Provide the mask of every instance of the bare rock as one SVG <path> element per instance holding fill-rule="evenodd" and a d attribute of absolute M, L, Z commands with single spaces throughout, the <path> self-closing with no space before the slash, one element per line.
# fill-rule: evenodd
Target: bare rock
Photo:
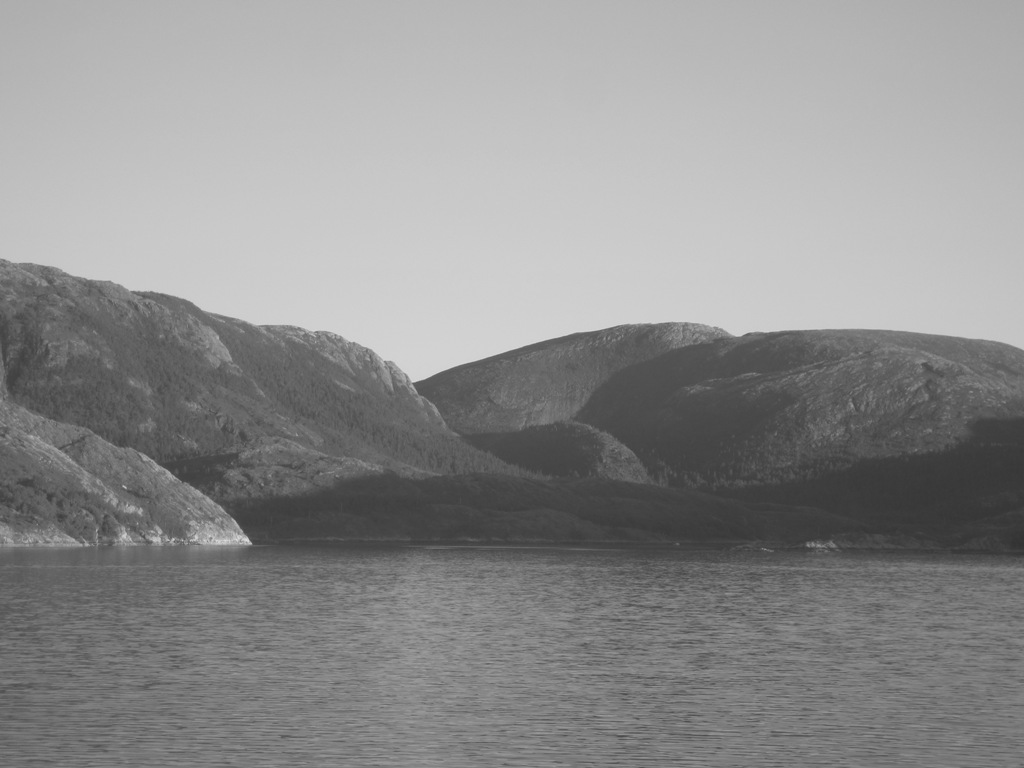
<path fill-rule="evenodd" d="M 149 458 L 132 449 L 116 448 L 85 429 L 55 423 L 8 402 L 0 403 L 0 543 L 11 545 L 125 544 L 249 544 L 249 540 L 230 516 L 218 505 L 193 488 L 181 482 Z"/>

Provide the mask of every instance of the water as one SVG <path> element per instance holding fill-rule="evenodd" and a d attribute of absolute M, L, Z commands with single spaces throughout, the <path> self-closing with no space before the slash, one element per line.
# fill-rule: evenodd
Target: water
<path fill-rule="evenodd" d="M 632 550 L 287 547 L 0 550 L 0 763 L 6 766 L 473 766 L 928 766 L 1021 768 L 1024 764 L 1024 558 L 992 556 L 703 552 Z"/>

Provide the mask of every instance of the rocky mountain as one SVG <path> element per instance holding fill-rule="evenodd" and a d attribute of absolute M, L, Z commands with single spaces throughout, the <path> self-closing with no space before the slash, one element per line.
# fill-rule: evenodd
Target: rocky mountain
<path fill-rule="evenodd" d="M 354 475 L 391 471 L 410 476 L 463 471 L 518 472 L 455 435 L 399 368 L 366 348 L 337 335 L 286 326 L 259 326 L 206 312 L 182 299 L 154 293 L 135 293 L 112 283 L 82 279 L 49 267 L 0 261 L 0 384 L 7 400 L 6 450 L 12 462 L 29 472 L 0 479 L 0 490 L 13 500 L 5 512 L 11 540 L 34 541 L 42 530 L 61 529 L 64 511 L 79 503 L 80 486 L 102 501 L 81 502 L 96 526 L 82 518 L 81 527 L 63 531 L 73 539 L 87 541 L 199 542 L 216 539 L 190 523 L 188 508 L 208 517 L 221 507 L 154 464 L 156 460 L 186 475 L 197 465 L 224 470 L 212 488 L 226 504 L 257 495 L 269 499 L 311 492 Z M 78 451 L 84 446 L 103 457 L 121 449 L 120 459 L 102 459 L 107 466 L 97 482 L 108 485 L 108 474 L 120 465 L 111 497 L 87 477 L 95 468 Z M 148 507 L 124 489 L 147 489 L 155 482 L 169 485 L 153 493 L 162 503 Z M 146 510 L 155 524 L 130 525 L 121 508 Z M 52 454 L 62 474 L 51 476 L 33 464 Z M 181 491 L 192 495 L 171 505 L 175 512 L 164 514 L 165 501 Z M 40 443 L 32 438 L 61 429 L 71 430 Z M 47 418 L 27 428 L 24 421 L 33 413 Z M 30 491 L 37 484 L 46 501 Z"/>
<path fill-rule="evenodd" d="M 653 466 L 664 467 L 672 483 L 697 487 L 722 487 L 793 480 L 869 459 L 923 454 L 944 450 L 967 441 L 979 420 L 1024 416 L 1024 351 L 993 342 L 885 331 L 796 331 L 744 336 L 674 351 L 619 373 L 598 390 L 578 415 L 578 419 L 613 433 Z"/>
<path fill-rule="evenodd" d="M 444 372 L 416 385 L 434 401 L 449 424 L 469 435 L 489 435 L 480 445 L 501 445 L 494 433 L 527 438 L 525 426 L 573 421 L 605 431 L 638 455 L 648 469 L 675 484 L 694 487 L 719 487 L 785 480 L 866 459 L 941 451 L 969 440 L 978 421 L 1024 416 L 1024 351 L 1006 345 L 983 341 L 887 331 L 794 331 L 734 337 L 698 326 L 664 326 L 625 326 L 546 342 Z"/>
<path fill-rule="evenodd" d="M 397 366 L 341 336 L 286 326 L 259 326 L 206 312 L 181 299 L 73 277 L 52 268 L 0 261 L 0 541 L 157 542 L 238 541 L 239 531 L 221 517 L 226 509 L 254 539 L 337 538 L 706 542 L 817 538 L 875 547 L 881 542 L 939 542 L 944 546 L 1024 548 L 1024 351 L 991 342 L 883 331 L 795 331 L 734 337 L 717 328 L 687 323 L 623 326 L 554 339 L 470 363 L 413 385 Z"/>
<path fill-rule="evenodd" d="M 623 325 L 600 331 L 579 333 L 535 344 L 454 368 L 416 383 L 416 389 L 439 408 L 449 426 L 461 434 L 500 433 L 517 431 L 530 426 L 551 424 L 572 419 L 589 400 L 595 391 L 617 372 L 675 349 L 731 336 L 721 329 L 690 323 L 666 323 L 647 325 Z"/>
<path fill-rule="evenodd" d="M 526 454 L 545 455 L 543 439 L 514 425 L 547 419 L 570 419 L 609 434 L 636 455 L 656 482 L 760 501 L 814 506 L 853 516 L 872 525 L 903 523 L 928 528 L 941 522 L 946 535 L 964 538 L 984 521 L 1007 515 L 995 526 L 1013 538 L 1024 533 L 1013 515 L 1024 508 L 1024 441 L 1017 426 L 1024 417 L 1024 351 L 994 342 L 888 331 L 800 331 L 697 338 L 641 360 L 610 364 L 616 344 L 602 341 L 650 332 L 647 325 L 582 335 L 592 344 L 554 340 L 442 373 L 423 383 L 446 419 L 471 433 L 499 424 L 507 431 L 476 441 L 516 462 Z M 540 377 L 534 356 L 556 348 L 557 377 Z M 549 472 L 557 472 L 557 462 L 545 459 Z M 612 370 L 606 377 L 594 376 L 594 370 Z M 576 399 L 562 397 L 562 392 L 579 393 Z M 581 449 L 561 447 L 565 456 Z"/>
<path fill-rule="evenodd" d="M 161 462 L 238 451 L 262 440 L 282 440 L 299 448 L 409 473 L 487 470 L 508 471 L 500 461 L 471 447 L 450 431 L 432 404 L 418 394 L 405 373 L 372 351 L 334 334 L 284 326 L 261 326 L 207 313 L 184 300 L 155 293 L 135 293 L 114 284 L 76 278 L 53 268 L 0 261 L 0 352 L 10 399 L 55 420 L 85 427 L 116 445 L 135 448 Z"/>
<path fill-rule="evenodd" d="M 0 404 L 0 545 L 158 544 L 250 544 L 249 539 L 222 508 L 136 450 L 112 446 L 88 430 L 54 422 L 4 400 Z"/>

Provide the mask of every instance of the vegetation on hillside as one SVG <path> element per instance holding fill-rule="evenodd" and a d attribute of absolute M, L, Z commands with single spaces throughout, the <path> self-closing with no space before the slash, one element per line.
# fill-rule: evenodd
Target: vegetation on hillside
<path fill-rule="evenodd" d="M 516 432 L 471 435 L 467 438 L 472 444 L 497 456 L 506 462 L 554 477 L 602 477 L 643 483 L 650 481 L 647 473 L 635 454 L 611 435 L 588 425 L 575 422 L 560 422 L 555 424 L 534 426 Z"/>
<path fill-rule="evenodd" d="M 67 278 L 53 293 L 41 292 L 38 286 L 0 307 L 0 351 L 8 392 L 15 402 L 58 421 L 84 426 L 118 446 L 132 447 L 160 461 L 228 452 L 256 437 L 275 435 L 303 441 L 323 452 L 356 457 L 387 466 L 408 466 L 429 472 L 514 471 L 502 461 L 465 443 L 427 413 L 415 397 L 386 391 L 355 363 L 342 366 L 309 345 L 247 324 L 209 315 L 183 300 L 154 294 L 130 294 Z M 208 336 L 224 347 L 211 360 Z"/>
<path fill-rule="evenodd" d="M 746 539 L 779 531 L 810 536 L 860 526 L 914 534 L 913 528 L 941 530 L 948 541 L 985 531 L 1024 544 L 1024 436 L 1024 351 L 989 342 L 883 331 L 786 332 L 733 338 L 718 329 L 686 324 L 625 326 L 555 339 L 459 367 L 420 384 L 452 425 L 473 438 L 461 439 L 391 363 L 338 336 L 286 327 L 262 327 L 206 313 L 184 300 L 71 277 L 56 270 L 0 261 L 0 397 L 153 457 L 223 501 L 265 539 L 305 537 L 584 540 Z M 34 479 L 11 475 L 0 496 L 0 508 L 31 508 L 47 490 Z M 78 504 L 77 491 L 56 479 L 57 507 Z M 728 502 L 693 490 L 732 495 Z"/>
<path fill-rule="evenodd" d="M 671 544 L 680 541 L 724 544 L 773 538 L 794 542 L 862 530 L 858 522 L 816 510 L 737 502 L 699 493 L 626 482 L 595 479 L 550 481 L 479 474 L 409 479 L 388 474 L 343 482 L 323 491 L 294 498 L 261 499 L 229 505 L 229 510 L 253 541 L 276 541 L 302 539 L 457 541 L 551 541 L 572 542 L 625 541 Z"/>
<path fill-rule="evenodd" d="M 654 477 L 674 485 L 718 491 L 796 483 L 845 470 L 865 460 L 940 452 L 968 440 L 972 423 L 985 418 L 1010 418 L 1024 413 L 1024 352 L 1005 345 L 942 337 L 876 331 L 765 333 L 677 350 L 620 372 L 599 389 L 576 418 L 610 432 L 637 453 Z"/>
<path fill-rule="evenodd" d="M 971 440 L 935 453 L 869 459 L 832 471 L 824 471 L 810 479 L 737 488 L 725 492 L 738 499 L 770 500 L 776 503 L 814 505 L 862 520 L 868 525 L 877 526 L 898 521 L 904 526 L 935 531 L 968 530 L 979 536 L 994 532 L 1006 539 L 1013 548 L 1024 549 L 1024 418 L 981 420 L 973 426 Z"/>

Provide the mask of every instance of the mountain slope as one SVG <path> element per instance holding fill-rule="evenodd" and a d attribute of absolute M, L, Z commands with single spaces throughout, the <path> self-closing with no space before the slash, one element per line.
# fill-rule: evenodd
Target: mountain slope
<path fill-rule="evenodd" d="M 508 469 L 500 461 L 470 447 L 449 430 L 433 405 L 419 395 L 404 373 L 366 348 L 329 333 L 282 326 L 263 327 L 206 313 L 184 300 L 153 293 L 134 293 L 114 284 L 76 278 L 52 268 L 0 261 L 0 355 L 11 400 L 51 418 L 88 428 L 117 445 L 134 448 L 162 461 L 235 451 L 263 439 L 283 439 L 330 456 L 354 459 L 410 473 Z"/>
<path fill-rule="evenodd" d="M 507 462 L 552 477 L 594 477 L 643 483 L 651 482 L 648 473 L 633 451 L 609 434 L 588 425 L 575 422 L 559 422 L 554 424 L 534 426 L 515 432 L 470 435 L 467 439 L 474 445 L 490 452 Z"/>
<path fill-rule="evenodd" d="M 596 392 L 576 418 L 612 433 L 635 451 L 652 468 L 662 468 L 674 482 L 703 488 L 792 480 L 866 459 L 920 454 L 948 449 L 971 438 L 971 426 L 980 420 L 1024 416 L 1024 351 L 992 342 L 886 331 L 796 331 L 746 336 L 673 351 L 620 372 Z"/>
<path fill-rule="evenodd" d="M 0 401 L 0 545 L 155 544 L 249 544 L 248 538 L 222 508 L 138 452 L 113 446 L 85 429 L 53 422 L 6 401 Z"/>
<path fill-rule="evenodd" d="M 571 419 L 589 399 L 594 391 L 618 371 L 675 349 L 730 336 L 724 330 L 688 322 L 648 325 L 623 325 L 599 331 L 579 333 L 524 347 L 451 369 L 416 383 L 417 390 L 437 406 L 450 427 L 462 434 L 496 433 L 516 431 L 531 426 L 550 424 Z"/>
<path fill-rule="evenodd" d="M 587 401 L 568 416 L 610 435 L 635 454 L 656 482 L 732 496 L 748 503 L 769 502 L 822 509 L 856 519 L 869 530 L 932 535 L 952 546 L 987 540 L 980 548 L 1024 546 L 1024 351 L 994 342 L 890 331 L 832 330 L 748 334 L 739 338 L 723 337 L 670 349 L 639 362 L 608 363 L 614 349 L 585 349 L 616 371 L 591 389 Z M 459 387 L 449 387 L 438 403 L 443 416 L 474 428 L 492 421 L 510 425 L 508 403 L 524 404 L 519 413 L 544 413 L 545 399 L 554 393 L 557 409 L 565 403 L 545 380 L 516 372 L 518 355 L 510 353 L 456 369 Z M 556 443 L 534 427 L 495 435 L 475 435 L 473 440 L 515 462 L 543 461 L 547 471 L 557 474 L 587 452 L 581 445 Z M 559 372 L 566 389 L 586 390 L 572 381 L 573 371 L 566 367 Z M 512 373 L 504 381 L 495 371 L 500 364 Z M 487 405 L 492 392 L 500 392 L 499 402 Z M 559 341 L 534 346 L 543 350 Z M 448 372 L 434 378 L 448 382 Z"/>
<path fill-rule="evenodd" d="M 76 278 L 46 267 L 0 262 L 0 469 L 0 534 L 12 540 L 203 541 L 202 522 L 218 512 L 149 460 L 153 457 L 207 493 L 267 539 L 303 536 L 383 537 L 606 540 L 727 539 L 782 534 L 934 535 L 956 544 L 985 539 L 1024 543 L 1024 351 L 988 342 L 884 331 L 802 331 L 732 337 L 719 329 L 690 324 L 624 326 L 554 339 L 446 371 L 414 386 L 397 367 L 338 335 L 284 326 L 261 327 L 204 312 L 182 299 Z M 530 471 L 587 479 L 551 482 L 528 476 Z M 207 510 L 193 528 L 187 522 L 190 508 Z M 729 502 L 694 490 L 733 496 Z"/>

